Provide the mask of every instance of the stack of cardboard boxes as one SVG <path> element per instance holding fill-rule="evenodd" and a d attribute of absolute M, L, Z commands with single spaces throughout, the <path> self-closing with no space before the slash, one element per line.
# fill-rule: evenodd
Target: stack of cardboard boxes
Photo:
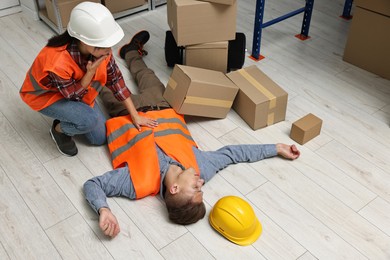
<path fill-rule="evenodd" d="M 185 46 L 185 52 L 184 63 L 185 65 L 221 71 L 225 73 L 227 69 L 228 51 L 228 41 L 235 39 L 236 27 L 237 0 L 213 0 L 207 1 L 185 0 L 167 0 L 167 11 L 168 23 L 178 46 Z"/>
<path fill-rule="evenodd" d="M 254 130 L 285 120 L 287 104 L 287 93 L 254 65 L 226 74 L 228 53 L 228 40 L 234 40 L 236 32 L 236 22 L 237 0 L 210 0 L 206 1 L 188 0 L 167 0 L 168 24 L 176 41 L 177 45 L 185 47 L 184 65 L 176 65 L 168 83 L 164 96 L 169 103 L 178 113 L 217 118 L 224 118 L 232 107 L 247 123 Z"/>

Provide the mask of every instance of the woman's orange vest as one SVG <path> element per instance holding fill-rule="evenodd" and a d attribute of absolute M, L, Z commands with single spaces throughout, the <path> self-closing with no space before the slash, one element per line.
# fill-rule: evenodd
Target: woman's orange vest
<path fill-rule="evenodd" d="M 186 168 L 192 167 L 199 173 L 199 169 L 192 148 L 193 146 L 197 147 L 195 141 L 193 140 L 182 115 L 177 114 L 172 108 L 159 111 L 151 111 L 144 113 L 138 112 L 141 115 L 158 120 L 158 126 L 154 128 L 142 127 L 142 131 L 138 131 L 133 124 L 130 116 L 116 117 L 108 120 L 106 124 L 108 144 L 112 159 L 112 164 L 115 169 L 123 166 L 127 163 L 132 181 L 136 192 L 137 199 L 145 197 L 149 195 L 156 195 L 160 189 L 160 170 L 157 152 L 155 146 L 157 145 L 169 156 L 180 163 Z"/>
<path fill-rule="evenodd" d="M 54 47 L 44 47 L 40 52 L 34 61 L 31 67 L 27 73 L 23 84 L 20 90 L 20 95 L 24 102 L 28 104 L 32 109 L 38 111 L 50 105 L 59 100 L 64 98 L 57 88 L 45 86 L 40 81 L 47 76 L 50 71 L 62 78 L 67 79 L 73 78 L 77 81 L 81 80 L 85 74 L 72 58 L 68 51 L 66 50 L 67 46 L 66 46 Z M 110 59 L 110 54 L 100 65 L 97 69 L 94 77 L 88 87 L 88 92 L 83 96 L 82 101 L 91 106 L 94 104 L 95 99 L 99 93 L 101 87 L 105 86 L 107 79 L 107 65 Z"/>

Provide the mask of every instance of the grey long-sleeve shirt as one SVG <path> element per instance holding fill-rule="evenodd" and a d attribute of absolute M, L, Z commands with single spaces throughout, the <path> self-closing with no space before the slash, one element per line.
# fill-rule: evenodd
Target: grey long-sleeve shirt
<path fill-rule="evenodd" d="M 233 145 L 225 146 L 215 151 L 202 151 L 194 147 L 193 149 L 199 168 L 201 177 L 207 182 L 218 172 L 229 165 L 244 162 L 254 162 L 277 155 L 276 145 L 272 144 L 255 144 L 253 145 Z M 136 193 L 130 176 L 128 167 L 126 166 L 107 172 L 100 176 L 95 177 L 85 182 L 84 187 L 84 192 L 87 200 L 91 207 L 97 212 L 101 207 L 109 208 L 106 199 L 108 197 L 120 196 L 132 199 L 136 199 Z M 159 160 L 161 181 L 160 188 L 160 194 L 163 199 L 164 189 L 164 179 L 170 165 L 174 164 L 184 169 L 182 165 L 168 156 L 156 145 Z"/>

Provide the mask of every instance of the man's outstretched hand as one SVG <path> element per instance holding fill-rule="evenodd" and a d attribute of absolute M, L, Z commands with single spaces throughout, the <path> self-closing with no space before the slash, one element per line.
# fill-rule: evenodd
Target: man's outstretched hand
<path fill-rule="evenodd" d="M 118 222 L 116 218 L 112 213 L 110 209 L 106 208 L 100 208 L 99 211 L 100 216 L 99 217 L 99 226 L 105 235 L 112 237 L 112 238 L 116 236 L 120 231 L 119 223 Z"/>
<path fill-rule="evenodd" d="M 276 144 L 277 154 L 287 159 L 291 159 L 292 160 L 296 159 L 300 156 L 300 152 L 295 145 L 290 145 L 280 143 Z"/>

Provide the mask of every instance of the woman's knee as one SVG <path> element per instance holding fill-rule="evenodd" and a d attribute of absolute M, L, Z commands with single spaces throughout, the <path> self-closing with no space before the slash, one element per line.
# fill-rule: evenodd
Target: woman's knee
<path fill-rule="evenodd" d="M 80 132 L 87 133 L 93 131 L 97 126 L 99 122 L 99 117 L 96 113 L 92 113 L 87 117 L 85 118 L 76 125 L 76 127 Z"/>
<path fill-rule="evenodd" d="M 96 135 L 98 136 L 93 136 L 95 137 L 91 139 L 93 140 L 89 140 L 91 145 L 99 146 L 104 145 L 107 143 L 106 135 Z"/>

